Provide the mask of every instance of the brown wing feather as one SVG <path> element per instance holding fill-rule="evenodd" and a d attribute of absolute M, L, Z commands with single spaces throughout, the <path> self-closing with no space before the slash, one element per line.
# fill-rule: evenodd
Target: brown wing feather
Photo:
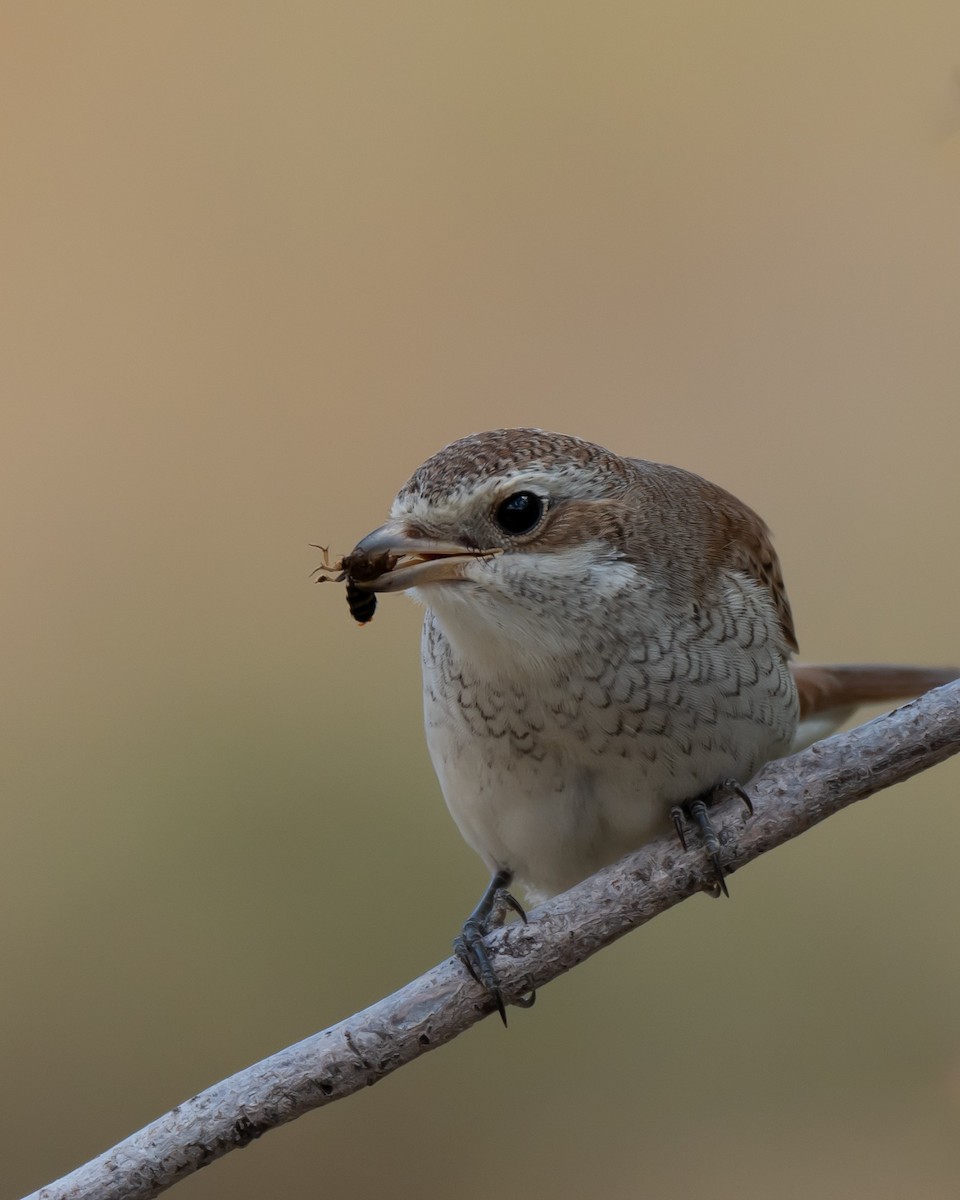
<path fill-rule="evenodd" d="M 757 514 L 730 492 L 695 474 L 679 468 L 632 458 L 638 481 L 636 501 L 641 506 L 653 502 L 672 543 L 686 542 L 686 562 L 693 564 L 707 587 L 711 586 L 718 572 L 725 569 L 742 572 L 768 592 L 786 645 L 790 651 L 798 649 L 793 619 L 781 569 L 769 529 Z M 642 554 L 643 542 L 654 539 L 658 532 L 641 518 L 633 553 L 638 559 Z"/>

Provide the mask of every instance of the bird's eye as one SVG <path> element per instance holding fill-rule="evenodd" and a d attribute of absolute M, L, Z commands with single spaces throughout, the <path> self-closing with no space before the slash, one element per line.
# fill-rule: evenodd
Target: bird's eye
<path fill-rule="evenodd" d="M 498 526 L 505 532 L 512 535 L 521 535 L 531 532 L 541 520 L 544 510 L 544 502 L 540 497 L 530 491 L 520 491 L 509 496 L 498 504 L 494 512 L 494 518 Z"/>

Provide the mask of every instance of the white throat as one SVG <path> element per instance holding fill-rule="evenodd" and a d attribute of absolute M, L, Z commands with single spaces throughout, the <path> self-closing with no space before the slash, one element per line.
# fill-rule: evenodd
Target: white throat
<path fill-rule="evenodd" d="M 413 597 L 432 611 L 457 657 L 491 680 L 522 680 L 529 685 L 530 678 L 556 674 L 561 664 L 582 650 L 584 642 L 600 625 L 609 625 L 608 605 L 629 595 L 635 600 L 645 589 L 635 566 L 618 558 L 608 546 L 594 542 L 551 553 L 518 552 L 472 563 L 466 581 L 411 589 Z"/>

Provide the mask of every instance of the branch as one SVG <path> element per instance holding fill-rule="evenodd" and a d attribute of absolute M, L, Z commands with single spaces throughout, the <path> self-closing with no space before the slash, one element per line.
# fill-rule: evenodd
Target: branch
<path fill-rule="evenodd" d="M 448 959 L 398 991 L 357 1014 L 238 1073 L 189 1100 L 71 1174 L 31 1195 L 27 1200 L 147 1200 L 231 1150 L 244 1146 L 267 1131 L 374 1083 L 406 1063 L 450 1041 L 493 1011 L 490 1001 L 455 959 Z M 721 805 L 714 817 L 730 872 L 802 833 L 853 802 L 917 774 L 960 750 L 960 685 L 959 681 L 929 693 L 896 711 L 768 766 L 750 783 L 755 815 L 747 819 L 738 800 Z M 541 987 L 631 930 L 712 883 L 700 845 L 682 853 L 674 838 L 663 838 L 630 855 L 532 912 L 529 926 L 514 924 L 490 936 L 506 999 Z"/>

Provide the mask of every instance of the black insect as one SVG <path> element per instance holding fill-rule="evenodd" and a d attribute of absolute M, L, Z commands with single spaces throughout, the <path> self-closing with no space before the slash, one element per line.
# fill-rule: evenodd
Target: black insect
<path fill-rule="evenodd" d="M 372 620 L 377 604 L 377 596 L 375 592 L 359 588 L 348 575 L 346 585 L 346 598 L 350 613 L 359 624 L 364 624 Z"/>
<path fill-rule="evenodd" d="M 359 624 L 365 624 L 372 620 L 377 604 L 377 593 L 358 585 L 375 579 L 392 569 L 397 560 L 397 556 L 386 553 L 375 555 L 354 554 L 345 556 L 333 563 L 329 562 L 327 547 L 317 546 L 324 554 L 324 562 L 317 570 L 318 582 L 332 581 L 337 582 L 346 581 L 346 598 L 350 613 Z"/>

